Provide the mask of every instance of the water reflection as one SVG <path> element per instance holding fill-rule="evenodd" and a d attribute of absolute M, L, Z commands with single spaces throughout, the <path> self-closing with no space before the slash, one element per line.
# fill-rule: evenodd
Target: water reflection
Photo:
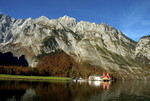
<path fill-rule="evenodd" d="M 72 82 L 38 82 L 12 81 L 0 81 L 0 101 L 117 101 L 126 101 L 130 100 L 135 101 L 149 101 L 150 99 L 150 87 L 149 89 L 150 83 L 145 81 L 140 81 L 112 82 L 103 82 L 97 81 L 93 82 L 93 81 L 78 83 L 77 81 L 76 83 Z"/>
<path fill-rule="evenodd" d="M 95 86 L 96 87 L 101 86 L 101 83 L 103 82 L 99 81 L 88 81 L 90 86 Z"/>
<path fill-rule="evenodd" d="M 102 86 L 103 84 L 103 89 L 109 89 L 110 87 L 111 82 L 103 82 Z"/>

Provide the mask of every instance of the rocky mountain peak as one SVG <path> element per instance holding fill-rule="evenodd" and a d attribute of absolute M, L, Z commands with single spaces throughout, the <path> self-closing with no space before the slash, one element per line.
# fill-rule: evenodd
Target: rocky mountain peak
<path fill-rule="evenodd" d="M 41 53 L 41 51 L 45 51 L 47 53 L 52 51 L 58 48 L 58 47 L 68 54 L 71 52 L 75 54 L 81 54 L 75 58 L 79 58 L 83 60 L 91 60 L 92 58 L 93 63 L 97 65 L 101 65 L 101 61 L 98 64 L 99 56 L 94 53 L 100 54 L 99 52 L 97 53 L 95 49 L 98 49 L 98 47 L 102 48 L 103 47 L 110 51 L 120 55 L 123 56 L 127 56 L 134 57 L 133 52 L 134 54 L 134 48 L 130 48 L 130 46 L 134 47 L 135 43 L 132 42 L 127 38 L 118 30 L 104 23 L 100 24 L 92 23 L 84 21 L 77 22 L 75 18 L 72 18 L 67 16 L 61 17 L 58 19 L 54 19 L 50 20 L 46 17 L 42 16 L 41 18 L 35 19 L 29 18 L 25 20 L 20 19 L 15 22 L 6 20 L 7 23 L 12 23 L 13 27 L 9 28 L 7 26 L 3 26 L 9 31 L 5 31 L 1 33 L 1 37 L 0 40 L 4 43 L 10 40 L 11 38 L 11 41 L 9 41 L 14 43 L 9 43 L 9 45 L 12 44 L 17 43 L 21 43 L 20 49 L 23 45 L 26 49 L 27 47 L 24 46 L 32 47 L 33 48 L 30 48 L 34 55 L 32 56 L 35 56 Z M 44 48 L 41 48 L 42 44 L 46 37 L 50 37 L 53 36 L 52 40 L 48 40 L 50 41 L 49 45 Z M 86 50 L 87 47 L 91 48 L 91 50 Z M 89 53 L 90 51 L 91 53 L 90 58 L 88 57 Z M 33 44 L 36 44 L 36 48 L 35 50 L 35 45 Z M 7 51 L 9 50 L 3 49 L 1 49 Z M 3 25 L 3 23 L 0 24 Z"/>
<path fill-rule="evenodd" d="M 75 27 L 77 23 L 76 19 L 65 15 L 65 16 L 59 18 L 58 20 L 61 24 L 66 26 L 67 27 Z"/>
<path fill-rule="evenodd" d="M 67 21 L 69 22 L 70 21 L 76 21 L 76 19 L 72 17 L 70 17 L 66 15 L 64 15 L 64 16 L 59 18 L 59 20 L 60 20 L 64 21 L 62 20 Z"/>
<path fill-rule="evenodd" d="M 144 36 L 140 38 L 140 40 L 143 39 L 150 39 L 150 35 L 146 35 L 148 36 Z"/>
<path fill-rule="evenodd" d="M 42 21 L 48 21 L 50 19 L 46 18 L 48 17 L 42 16 L 38 18 L 37 19 L 37 20 Z"/>
<path fill-rule="evenodd" d="M 15 20 L 15 18 L 11 18 L 10 16 L 6 15 L 0 14 L 0 21 L 3 23 L 10 22 L 14 22 Z"/>

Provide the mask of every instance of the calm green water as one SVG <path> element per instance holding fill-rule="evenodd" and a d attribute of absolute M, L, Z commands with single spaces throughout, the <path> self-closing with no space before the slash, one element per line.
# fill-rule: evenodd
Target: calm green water
<path fill-rule="evenodd" d="M 45 82 L 17 81 L 0 81 L 0 101 L 150 101 L 150 82 L 146 81 L 133 81 L 115 82 L 77 82 L 79 83 L 71 82 Z"/>

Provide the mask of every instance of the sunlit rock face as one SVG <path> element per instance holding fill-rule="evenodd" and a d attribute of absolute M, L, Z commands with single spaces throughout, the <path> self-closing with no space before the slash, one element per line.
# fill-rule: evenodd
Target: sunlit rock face
<path fill-rule="evenodd" d="M 150 36 L 146 36 L 142 37 L 139 41 L 136 46 L 136 52 L 135 50 L 136 60 L 140 62 L 141 62 L 142 65 L 150 65 Z"/>
<path fill-rule="evenodd" d="M 0 52 L 4 53 L 9 52 L 13 53 L 13 55 L 19 57 L 24 55 L 30 67 L 36 67 L 40 60 L 38 56 L 49 54 L 53 52 L 55 53 L 57 50 L 61 50 L 70 56 L 78 63 L 87 62 L 92 65 L 98 66 L 108 71 L 114 70 L 127 69 L 131 67 L 134 68 L 138 68 L 139 65 L 134 61 L 137 55 L 138 51 L 138 46 L 135 53 L 135 47 L 137 43 L 132 40 L 128 38 L 120 31 L 104 23 L 100 24 L 92 23 L 83 21 L 77 22 L 76 19 L 67 16 L 61 17 L 57 19 L 49 19 L 43 16 L 36 19 L 29 18 L 27 19 L 15 19 L 10 17 L 6 15 L 0 15 Z"/>

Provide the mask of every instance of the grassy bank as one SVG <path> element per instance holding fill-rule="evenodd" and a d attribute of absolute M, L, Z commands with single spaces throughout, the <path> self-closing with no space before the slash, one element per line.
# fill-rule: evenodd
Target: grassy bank
<path fill-rule="evenodd" d="M 46 80 L 70 80 L 70 78 L 64 77 L 58 77 L 44 76 L 29 76 L 15 75 L 10 75 L 4 74 L 0 74 L 0 80 L 8 80 L 6 79 L 11 80 L 9 79 L 14 80 L 41 80 L 39 81 Z"/>

